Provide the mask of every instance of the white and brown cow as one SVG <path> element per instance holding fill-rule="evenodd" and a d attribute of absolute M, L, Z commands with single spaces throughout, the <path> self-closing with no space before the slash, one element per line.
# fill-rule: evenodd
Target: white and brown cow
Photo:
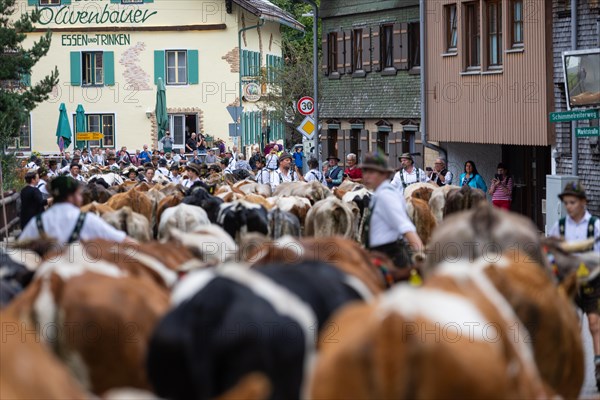
<path fill-rule="evenodd" d="M 314 204 L 307 214 L 305 225 L 305 236 L 328 237 L 339 235 L 349 238 L 355 238 L 355 217 L 350 207 L 345 203 L 333 196 L 331 196 Z"/>
<path fill-rule="evenodd" d="M 173 228 L 183 232 L 192 232 L 203 225 L 207 225 L 210 224 L 206 211 L 197 206 L 186 204 L 179 204 L 177 206 L 165 209 L 161 215 L 158 231 L 158 238 L 162 240 L 166 240 L 170 238 L 170 232 Z"/>

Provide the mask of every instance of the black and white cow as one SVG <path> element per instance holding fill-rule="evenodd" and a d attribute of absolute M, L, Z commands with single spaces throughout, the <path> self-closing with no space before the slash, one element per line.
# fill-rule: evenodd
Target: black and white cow
<path fill-rule="evenodd" d="M 256 232 L 268 235 L 269 231 L 269 222 L 268 211 L 262 205 L 251 203 L 243 200 L 240 200 L 229 203 L 225 203 L 221 205 L 216 223 L 220 226 L 237 241 L 240 234 L 251 232 Z"/>
<path fill-rule="evenodd" d="M 162 397 L 177 400 L 214 398 L 226 392 L 251 372 L 260 372 L 268 377 L 272 385 L 271 399 L 296 399 L 303 397 L 316 349 L 317 334 L 326 330 L 326 322 L 337 309 L 348 302 L 364 299 L 366 291 L 361 282 L 346 275 L 329 264 L 311 262 L 291 265 L 269 265 L 253 271 L 231 263 L 215 269 L 196 271 L 185 277 L 175 289 L 172 296 L 173 308 L 158 325 L 150 342 L 147 365 L 149 378 L 157 394 Z"/>
<path fill-rule="evenodd" d="M 26 266 L 12 259 L 4 250 L 0 249 L 0 308 L 5 306 L 16 296 L 27 287 L 33 278 L 34 274 L 34 271 L 29 270 Z"/>
<path fill-rule="evenodd" d="M 201 182 L 195 184 L 188 190 L 187 194 L 182 201 L 182 203 L 192 205 L 198 206 L 205 210 L 211 223 L 216 223 L 220 207 L 223 204 L 223 200 L 218 197 L 211 195 L 208 191 L 210 188 L 202 183 L 204 186 L 200 186 Z M 204 189 L 205 185 L 209 189 Z"/>

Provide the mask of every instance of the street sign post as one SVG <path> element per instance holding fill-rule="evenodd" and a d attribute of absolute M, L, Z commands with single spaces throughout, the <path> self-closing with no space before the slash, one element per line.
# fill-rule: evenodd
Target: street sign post
<path fill-rule="evenodd" d="M 308 115 L 296 129 L 299 132 L 306 138 L 310 140 L 313 138 L 315 131 L 315 124 L 313 119 L 309 116 Z"/>
<path fill-rule="evenodd" d="M 240 137 L 241 135 L 240 128 L 241 128 L 239 124 L 234 123 L 230 123 L 229 126 L 229 136 L 232 137 Z"/>
<path fill-rule="evenodd" d="M 314 110 L 314 99 L 308 96 L 305 96 L 300 99 L 297 104 L 297 109 L 301 115 L 309 115 L 313 114 Z"/>
<path fill-rule="evenodd" d="M 580 110 L 576 110 L 561 112 L 552 112 L 549 117 L 551 123 L 567 122 L 579 120 L 600 119 L 600 114 L 598 110 L 590 109 L 582 109 Z"/>
<path fill-rule="evenodd" d="M 93 141 L 100 140 L 104 138 L 103 134 L 99 132 L 80 132 L 76 133 L 76 141 Z"/>
<path fill-rule="evenodd" d="M 589 137 L 600 136 L 600 127 L 581 127 L 576 129 L 576 137 Z"/>

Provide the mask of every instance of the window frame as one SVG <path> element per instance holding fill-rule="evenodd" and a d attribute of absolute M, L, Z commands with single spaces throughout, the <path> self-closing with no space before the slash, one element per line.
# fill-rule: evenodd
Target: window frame
<path fill-rule="evenodd" d="M 376 132 L 376 148 L 378 149 L 382 149 L 386 155 L 390 155 L 390 144 L 389 139 L 390 135 L 390 131 L 386 130 L 379 130 L 379 128 Z"/>
<path fill-rule="evenodd" d="M 99 132 L 105 135 L 105 137 L 98 141 L 84 141 L 91 147 L 116 148 L 116 113 L 85 113 L 87 130 L 90 132 Z M 104 128 L 104 117 L 112 117 L 112 135 L 107 136 L 112 138 L 112 145 L 107 145 L 105 141 L 107 133 L 105 133 Z M 100 129 L 96 130 L 90 128 L 90 117 L 100 117 L 99 124 Z M 77 125 L 76 124 L 76 116 L 77 115 L 73 114 L 73 126 Z M 76 140 L 76 132 L 74 138 Z"/>
<path fill-rule="evenodd" d="M 458 7 L 456 3 L 452 4 L 448 4 L 444 6 L 445 36 L 446 34 L 445 43 L 445 52 L 450 54 L 451 53 L 458 53 Z M 454 17 L 452 20 L 452 9 L 454 12 Z M 454 38 L 454 46 L 451 45 Z"/>
<path fill-rule="evenodd" d="M 358 72 L 364 72 L 363 59 L 363 53 L 364 49 L 363 42 L 363 28 L 352 29 L 352 63 L 351 67 L 353 73 Z"/>
<path fill-rule="evenodd" d="M 188 55 L 188 50 L 182 49 L 171 49 L 169 50 L 165 50 L 165 85 L 172 86 L 184 86 L 189 85 Z M 170 68 L 174 68 L 175 72 L 175 83 L 169 82 L 169 54 L 174 52 L 175 56 L 175 66 Z M 185 56 L 184 62 L 185 72 L 185 82 L 179 82 L 179 70 L 180 68 L 178 54 L 182 52 Z"/>
<path fill-rule="evenodd" d="M 524 7 L 524 0 L 509 0 L 509 22 L 510 44 L 512 49 L 519 49 L 524 47 L 524 19 L 523 15 Z M 520 20 L 516 20 L 515 17 L 516 14 L 515 9 L 517 4 L 521 4 L 520 16 Z M 516 28 L 517 24 L 520 25 L 520 34 L 521 38 L 520 42 L 515 41 L 516 32 Z"/>
<path fill-rule="evenodd" d="M 328 43 L 328 53 L 327 55 L 328 59 L 327 63 L 328 73 L 329 77 L 339 77 L 338 65 L 337 61 L 338 57 L 338 32 L 329 32 L 327 37 Z"/>
<path fill-rule="evenodd" d="M 81 51 L 81 87 L 100 87 L 105 86 L 105 76 L 104 53 L 103 51 Z M 101 79 L 98 83 L 97 75 L 98 71 L 97 62 L 97 56 L 100 55 L 102 63 L 101 68 Z M 87 66 L 88 57 L 89 55 L 90 62 L 89 69 Z M 89 83 L 86 82 L 86 74 L 89 80 L 91 79 Z"/>
<path fill-rule="evenodd" d="M 26 121 L 19 128 L 18 135 L 9 140 L 15 145 L 7 145 L 7 149 L 14 151 L 31 151 L 32 148 L 31 143 L 32 136 L 31 131 L 31 114 L 28 114 Z M 24 147 L 21 145 L 23 136 L 22 133 L 24 127 L 27 127 L 27 138 L 29 146 Z"/>
<path fill-rule="evenodd" d="M 463 3 L 464 25 L 464 37 L 465 39 L 463 45 L 465 57 L 465 65 L 467 71 L 480 71 L 482 62 L 481 29 L 481 6 L 479 1 Z M 472 53 L 476 50 L 476 54 Z M 477 61 L 473 59 L 477 57 Z"/>
<path fill-rule="evenodd" d="M 409 72 L 414 73 L 418 73 L 421 67 L 420 62 L 420 21 L 412 21 L 408 23 L 407 27 L 408 43 L 408 68 Z M 419 61 L 416 64 L 414 61 L 415 58 Z M 416 38 L 416 43 L 414 42 L 413 38 Z M 414 58 L 413 55 L 417 55 Z"/>
<path fill-rule="evenodd" d="M 380 61 L 381 71 L 389 71 L 393 70 L 395 73 L 396 69 L 394 66 L 394 25 L 390 23 L 380 25 Z M 386 37 L 389 37 L 389 42 L 386 42 Z M 389 29 L 389 36 L 385 35 Z M 390 62 L 388 66 L 388 59 Z"/>
<path fill-rule="evenodd" d="M 503 5 L 502 0 L 484 0 L 485 8 L 486 28 L 485 43 L 486 65 L 488 69 L 501 69 L 503 65 L 503 40 L 502 9 Z M 492 41 L 494 38 L 496 42 L 496 52 L 493 51 Z M 493 14 L 495 8 L 495 14 Z"/>

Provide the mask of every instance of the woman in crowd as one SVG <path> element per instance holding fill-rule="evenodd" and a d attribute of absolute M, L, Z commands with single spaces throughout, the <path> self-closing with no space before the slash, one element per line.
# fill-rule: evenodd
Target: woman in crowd
<path fill-rule="evenodd" d="M 493 205 L 501 209 L 510 210 L 512 199 L 513 181 L 512 177 L 508 175 L 508 169 L 504 163 L 499 163 L 497 167 L 497 173 L 494 179 L 492 179 L 490 188 L 488 192 L 492 197 L 492 201 Z"/>
<path fill-rule="evenodd" d="M 481 191 L 487 192 L 488 188 L 483 178 L 478 172 L 475 163 L 470 160 L 465 163 L 464 170 L 460 177 L 460 186 L 465 186 L 467 185 L 473 188 L 477 188 L 483 190 Z"/>

